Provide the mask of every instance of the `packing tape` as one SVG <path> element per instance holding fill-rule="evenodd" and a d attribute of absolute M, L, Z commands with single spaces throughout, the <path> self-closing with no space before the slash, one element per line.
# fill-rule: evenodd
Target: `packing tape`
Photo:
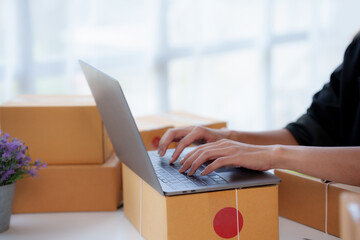
<path fill-rule="evenodd" d="M 325 232 L 326 236 L 325 236 L 327 240 L 328 234 L 327 226 L 328 224 L 327 225 L 328 217 L 328 188 L 330 184 L 334 183 L 335 182 L 328 181 L 324 182 L 326 183 L 325 192 Z"/>
<path fill-rule="evenodd" d="M 236 213 L 237 229 L 237 236 L 238 240 L 239 240 L 239 236 L 240 232 L 239 227 L 239 220 L 238 211 L 239 213 L 238 208 L 238 189 L 235 188 L 235 192 L 236 206 Z"/>
<path fill-rule="evenodd" d="M 141 237 L 142 235 L 142 195 L 143 181 L 144 180 L 140 179 L 140 202 L 139 200 L 140 204 L 140 216 L 139 220 L 140 220 L 139 226 L 139 230 Z"/>

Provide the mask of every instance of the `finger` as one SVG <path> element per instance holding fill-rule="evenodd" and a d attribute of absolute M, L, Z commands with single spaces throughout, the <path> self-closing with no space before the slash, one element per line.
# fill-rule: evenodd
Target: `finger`
<path fill-rule="evenodd" d="M 186 155 L 180 162 L 180 163 L 184 165 L 181 167 L 179 171 L 182 173 L 188 170 L 192 165 L 195 160 L 198 159 L 201 154 L 207 151 L 212 149 L 212 145 L 214 144 L 204 144 L 203 146 L 199 147 L 198 147 Z"/>
<path fill-rule="evenodd" d="M 164 156 L 171 142 L 178 141 L 187 134 L 190 130 L 189 130 L 185 128 L 172 128 L 167 130 L 160 140 L 158 150 L 158 152 L 160 156 Z"/>
<path fill-rule="evenodd" d="M 179 162 L 180 164 L 184 164 L 185 160 L 186 161 L 191 157 L 195 155 L 199 148 L 200 147 L 196 147 L 196 148 L 187 153 Z"/>
<path fill-rule="evenodd" d="M 180 141 L 174 152 L 170 162 L 171 163 L 175 162 L 178 158 L 183 150 L 188 146 L 194 143 L 199 141 L 204 140 L 208 138 L 208 136 L 206 136 L 207 132 L 203 127 L 193 127 L 190 133 L 180 140 Z M 216 142 L 207 143 L 199 147 L 199 149 L 200 149 L 206 145 L 210 146 L 215 145 L 222 144 L 220 145 L 225 145 L 227 144 L 229 140 L 225 141 L 224 140 L 220 140 Z M 184 159 L 180 161 L 181 165 L 185 160 L 186 162 L 186 155 Z"/>
<path fill-rule="evenodd" d="M 194 161 L 201 153 L 201 152 L 207 150 L 205 149 L 210 149 L 212 146 L 213 145 L 208 143 L 197 147 L 185 155 L 185 157 L 181 159 L 179 163 L 182 164 L 189 160 L 191 163 L 192 161 L 188 159 L 193 158 Z"/>
<path fill-rule="evenodd" d="M 182 165 L 182 167 L 178 171 L 182 173 L 188 170 L 191 166 L 192 162 L 197 159 L 197 157 L 202 153 L 198 151 L 199 149 L 199 147 L 198 147 L 187 154 L 180 162 Z"/>
<path fill-rule="evenodd" d="M 217 159 L 224 156 L 224 149 L 212 149 L 210 150 L 209 150 L 202 152 L 199 156 L 191 165 L 188 175 L 193 175 L 201 165 L 208 161 L 212 160 Z"/>
<path fill-rule="evenodd" d="M 228 141 L 218 140 L 220 141 L 215 142 L 207 143 L 197 147 L 197 148 L 186 155 L 180 162 L 180 164 L 182 164 L 186 161 L 187 161 L 190 156 L 197 156 L 203 151 L 214 148 L 222 148 L 227 146 L 228 145 Z M 193 155 L 196 154 L 197 151 L 197 155 Z"/>
<path fill-rule="evenodd" d="M 199 174 L 203 176 L 208 174 L 222 167 L 229 165 L 231 165 L 231 157 L 225 156 L 226 157 L 221 157 L 217 159 L 207 166 L 207 167 Z"/>
<path fill-rule="evenodd" d="M 196 131 L 192 130 L 191 132 L 181 139 L 172 156 L 170 163 L 172 163 L 177 160 L 180 155 L 185 148 L 190 145 L 194 142 L 198 140 L 203 138 L 203 137 L 199 131 Z"/>

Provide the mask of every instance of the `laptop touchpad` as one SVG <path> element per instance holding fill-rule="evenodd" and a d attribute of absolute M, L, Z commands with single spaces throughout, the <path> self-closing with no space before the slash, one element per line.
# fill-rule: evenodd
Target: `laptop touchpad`
<path fill-rule="evenodd" d="M 234 171 L 234 167 L 224 166 L 226 167 L 222 167 L 214 171 L 217 173 L 226 172 L 233 172 Z"/>
<path fill-rule="evenodd" d="M 223 178 L 228 181 L 237 181 L 250 180 L 256 178 L 260 177 L 259 176 L 264 174 L 263 172 L 259 171 L 250 170 L 245 168 L 239 167 L 224 167 L 217 169 L 215 172 Z"/>

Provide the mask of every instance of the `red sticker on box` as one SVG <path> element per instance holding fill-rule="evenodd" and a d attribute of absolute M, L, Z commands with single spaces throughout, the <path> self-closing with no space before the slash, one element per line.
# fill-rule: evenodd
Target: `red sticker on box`
<path fill-rule="evenodd" d="M 213 227 L 216 233 L 222 238 L 232 238 L 236 236 L 241 230 L 243 226 L 243 217 L 241 213 L 236 208 L 230 207 L 226 207 L 217 212 L 217 213 L 214 218 L 213 223 Z"/>
<path fill-rule="evenodd" d="M 157 136 L 153 138 L 152 144 L 154 148 L 158 148 L 160 140 L 160 137 Z"/>

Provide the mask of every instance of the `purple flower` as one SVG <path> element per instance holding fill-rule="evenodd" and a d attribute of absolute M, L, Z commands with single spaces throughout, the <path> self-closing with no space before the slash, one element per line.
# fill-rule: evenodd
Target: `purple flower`
<path fill-rule="evenodd" d="M 19 147 L 19 145 L 17 143 L 17 142 L 12 141 L 14 142 L 9 142 L 9 143 L 7 147 L 9 152 L 15 152 Z"/>
<path fill-rule="evenodd" d="M 39 159 L 36 159 L 34 163 L 34 166 L 39 167 L 41 167 L 42 163 Z"/>
<path fill-rule="evenodd" d="M 3 133 L 3 138 L 4 140 L 8 140 L 10 137 L 11 136 L 7 133 L 5 133 L 4 135 Z"/>
<path fill-rule="evenodd" d="M 11 156 L 11 152 L 9 151 L 4 151 L 4 154 L 3 152 L 2 157 L 4 160 L 10 158 Z"/>
<path fill-rule="evenodd" d="M 22 152 L 17 152 L 16 155 L 16 159 L 17 161 L 21 161 L 25 156 L 26 155 Z"/>
<path fill-rule="evenodd" d="M 35 169 L 33 169 L 33 168 L 28 171 L 28 173 L 31 175 L 29 176 L 36 177 L 37 175 Z"/>
<path fill-rule="evenodd" d="M 23 160 L 26 165 L 30 163 L 31 162 L 31 158 L 28 156 L 26 156 Z"/>
<path fill-rule="evenodd" d="M 47 166 L 47 164 L 42 162 L 38 159 L 33 162 L 27 153 L 28 148 L 21 140 L 14 138 L 11 139 L 9 133 L 2 134 L 2 131 L 0 129 L 0 186 L 10 184 L 15 182 L 19 179 L 24 177 L 28 175 L 34 177 L 38 177 L 37 172 L 42 168 Z"/>
<path fill-rule="evenodd" d="M 25 153 L 28 149 L 28 147 L 24 145 L 21 145 L 20 148 L 20 153 L 21 151 L 24 155 Z"/>

